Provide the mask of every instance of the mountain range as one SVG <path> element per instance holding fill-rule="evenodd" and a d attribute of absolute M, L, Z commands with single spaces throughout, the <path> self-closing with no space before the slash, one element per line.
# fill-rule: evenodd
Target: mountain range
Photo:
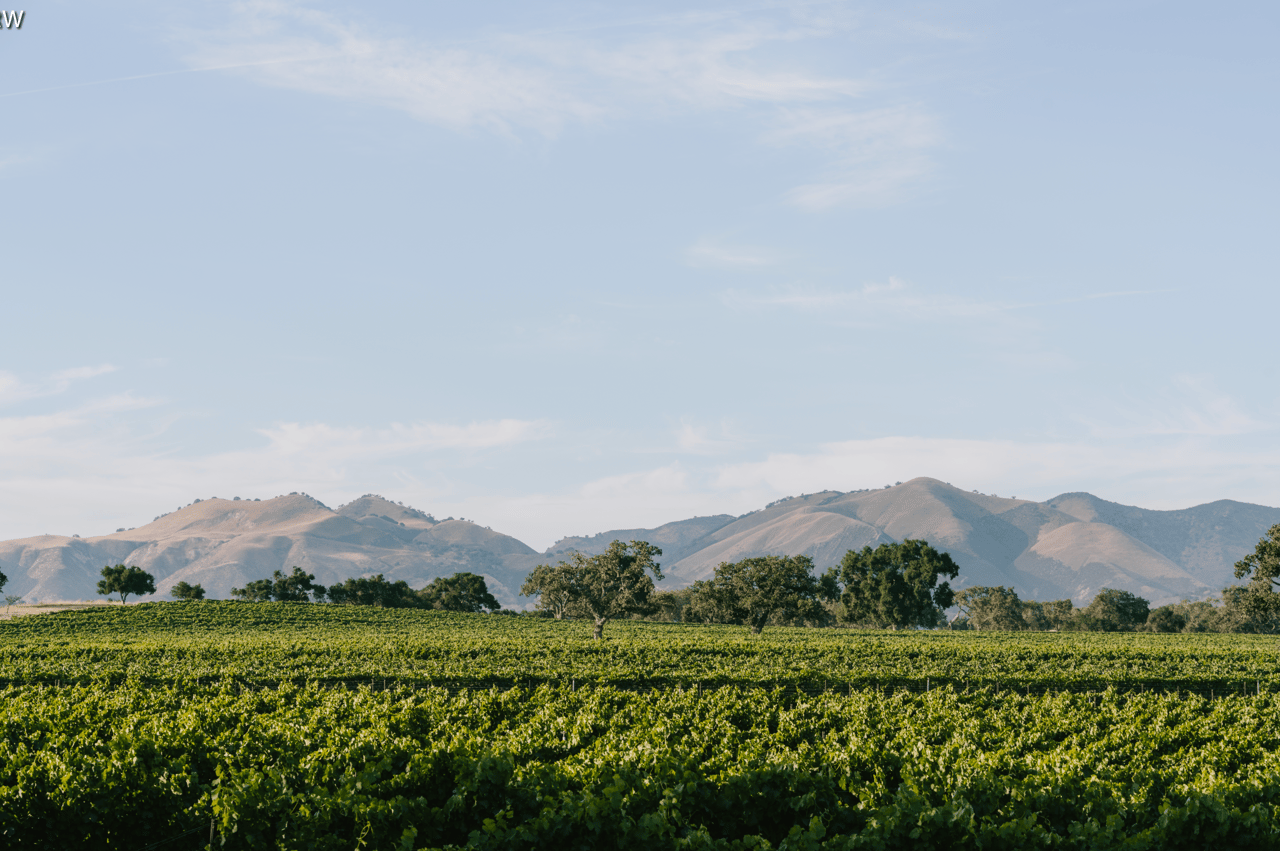
<path fill-rule="evenodd" d="M 565 537 L 541 554 L 514 538 L 467 520 L 443 519 L 371 494 L 334 510 L 300 492 L 265 500 L 201 499 L 138 528 L 90 538 L 50 535 L 0 542 L 0 569 L 10 577 L 6 590 L 32 600 L 92 598 L 103 564 L 136 564 L 156 576 L 159 598 L 177 581 L 202 584 L 210 597 L 229 597 L 231 588 L 298 564 L 327 586 L 351 576 L 379 574 L 420 587 L 436 577 L 466 570 L 484 575 L 494 595 L 507 607 L 527 607 L 529 600 L 517 596 L 524 577 L 536 564 L 555 561 L 576 550 L 589 555 L 602 552 L 613 539 L 649 541 L 663 548 L 664 587 L 675 588 L 710 577 L 719 563 L 765 554 L 810 555 L 820 570 L 838 563 L 846 551 L 910 538 L 923 539 L 952 555 L 961 571 L 953 586 L 1002 585 L 1014 587 L 1024 599 L 1069 599 L 1084 605 L 1103 587 L 1130 590 L 1156 604 L 1206 596 L 1233 582 L 1232 568 L 1280 518 L 1280 509 L 1228 500 L 1167 512 L 1112 503 L 1087 493 L 1067 493 L 1041 503 L 967 491 L 935 479 L 919 478 L 884 489 L 848 492 L 830 491 L 787 498 L 742 516 L 720 515 L 679 520 L 656 528 L 618 529 L 587 537 Z"/>

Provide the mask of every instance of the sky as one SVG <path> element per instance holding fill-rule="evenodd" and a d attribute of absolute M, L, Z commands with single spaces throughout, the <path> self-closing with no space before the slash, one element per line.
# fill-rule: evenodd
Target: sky
<path fill-rule="evenodd" d="M 1114 0 L 1065 4 L 784 2 L 164 3 L 30 2 L 19 28 L 0 28 L 0 540 L 48 533 L 90 536 L 139 525 L 200 497 L 265 498 L 301 490 L 334 507 L 367 493 L 496 528 L 541 549 L 562 537 L 755 509 L 786 495 L 869 488 L 929 475 L 968 490 L 1041 500 L 1076 490 L 1147 508 L 1174 509 L 1224 498 L 1280 506 L 1280 420 L 1275 347 L 1280 54 L 1274 48 L 1280 5 Z"/>

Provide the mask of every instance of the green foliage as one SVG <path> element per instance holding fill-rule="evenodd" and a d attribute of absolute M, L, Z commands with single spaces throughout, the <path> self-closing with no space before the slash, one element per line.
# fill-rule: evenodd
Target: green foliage
<path fill-rule="evenodd" d="M 686 622 L 685 613 L 692 597 L 692 589 L 685 588 L 676 590 L 660 591 L 654 594 L 652 599 L 655 610 L 647 619 L 663 622 L 674 623 Z"/>
<path fill-rule="evenodd" d="M 587 557 L 577 552 L 571 553 L 568 561 L 561 561 L 554 567 L 539 565 L 522 586 L 521 595 L 544 594 L 544 587 L 561 593 L 565 602 L 562 612 L 577 610 L 593 620 L 595 639 L 603 639 L 603 627 L 611 620 L 632 615 L 648 615 L 657 611 L 654 602 L 655 586 L 648 572 L 658 579 L 662 578 L 660 566 L 654 559 L 662 554 L 661 549 L 643 541 L 622 542 L 615 539 L 604 553 Z"/>
<path fill-rule="evenodd" d="M 1255 551 L 1236 563 L 1234 571 L 1236 578 L 1250 578 L 1249 584 L 1223 590 L 1228 602 L 1238 607 L 1241 620 L 1248 622 L 1251 631 L 1271 633 L 1280 632 L 1280 594 L 1276 591 L 1280 583 L 1280 524 L 1271 527 L 1255 547 Z"/>
<path fill-rule="evenodd" d="M 1073 603 L 1070 599 L 1045 602 L 1035 601 L 1022 601 L 1022 618 L 1028 629 L 1036 630 L 1056 630 L 1064 628 L 1073 618 L 1076 614 Z"/>
<path fill-rule="evenodd" d="M 341 605 L 352 605 L 371 606 L 381 608 L 422 608 L 422 600 L 414 590 L 403 580 L 391 582 L 380 573 L 372 577 L 362 577 L 348 578 L 343 584 L 331 586 L 327 590 L 327 595 L 330 602 Z"/>
<path fill-rule="evenodd" d="M 403 683 L 423 687 L 437 683 L 506 687 L 516 683 L 593 682 L 635 689 L 763 685 L 813 691 L 869 687 L 923 688 L 924 684 L 1045 690 L 1118 687 L 1240 692 L 1243 683 L 1280 689 L 1280 674 L 1275 667 L 1274 638 L 1250 635 L 1118 633 L 955 633 L 947 631 L 883 631 L 778 627 L 754 637 L 740 627 L 619 620 L 610 626 L 612 642 L 594 642 L 591 623 L 525 616 L 501 617 L 416 609 L 206 601 L 102 607 L 0 621 L 0 685 L 147 682 L 229 679 L 260 686 L 311 680 Z"/>
<path fill-rule="evenodd" d="M 1014 590 L 1003 586 L 974 586 L 956 593 L 953 602 L 966 617 L 971 628 L 979 630 L 995 630 L 1012 631 L 1026 628 L 1027 624 L 1023 617 L 1023 604 Z"/>
<path fill-rule="evenodd" d="M 489 591 L 483 577 L 470 572 L 459 572 L 450 577 L 439 577 L 417 593 L 423 607 L 448 611 L 478 613 L 483 610 L 496 611 L 502 607 Z"/>
<path fill-rule="evenodd" d="M 119 593 L 122 604 L 126 602 L 127 596 L 154 593 L 156 589 L 152 575 L 135 566 L 127 567 L 121 563 L 114 566 L 104 566 L 101 572 L 102 579 L 97 584 L 98 594 L 105 595 Z"/>
<path fill-rule="evenodd" d="M 290 574 L 286 575 L 280 570 L 274 570 L 272 578 L 252 581 L 243 588 L 231 588 L 231 597 L 252 602 L 264 602 L 272 600 L 283 602 L 308 602 L 313 594 L 318 601 L 324 598 L 326 591 L 325 587 L 314 583 L 315 575 L 294 566 Z"/>
<path fill-rule="evenodd" d="M 2 589 L 7 582 L 9 578 L 0 570 L 0 589 Z"/>
<path fill-rule="evenodd" d="M 820 603 L 821 586 L 814 576 L 812 558 L 803 556 L 769 556 L 750 558 L 734 563 L 722 563 L 716 568 L 713 580 L 694 582 L 686 619 L 693 622 L 741 624 L 748 626 L 752 634 L 759 634 L 767 623 L 774 622 L 791 623 L 797 621 L 823 622 L 828 614 Z"/>
<path fill-rule="evenodd" d="M 528 574 L 520 590 L 522 596 L 538 597 L 535 606 L 539 611 L 549 613 L 557 620 L 582 614 L 574 594 L 573 573 L 572 567 L 562 561 L 556 565 L 538 565 Z"/>
<path fill-rule="evenodd" d="M 955 578 L 960 570 L 948 553 L 937 551 L 925 541 L 908 539 L 896 544 L 882 544 L 874 550 L 865 546 L 861 552 L 848 551 L 840 564 L 840 575 L 845 587 L 842 598 L 846 619 L 850 622 L 897 628 L 914 626 L 933 627 L 943 618 L 942 611 L 952 605 L 954 595 L 948 583 L 937 584 L 940 577 Z"/>
<path fill-rule="evenodd" d="M 1235 565 L 1235 578 L 1251 577 L 1255 581 L 1261 581 L 1280 587 L 1280 524 L 1271 527 L 1255 547 L 1255 551 L 1239 561 Z"/>
<path fill-rule="evenodd" d="M 1148 631 L 1166 633 L 1176 633 L 1183 632 L 1187 625 L 1187 618 L 1176 605 L 1167 605 L 1155 609 L 1150 612 L 1145 627 Z"/>
<path fill-rule="evenodd" d="M 1274 847 L 1280 819 L 1280 703 L 1274 696 L 1209 700 L 1168 695 L 1018 695 L 937 690 L 925 696 L 865 690 L 792 702 L 764 689 L 672 690 L 641 694 L 606 688 L 522 688 L 451 695 L 443 689 L 333 690 L 311 685 L 242 692 L 230 685 L 175 683 L 162 687 L 23 689 L 0 692 L 0 823 L 6 849 L 100 847 L 142 851 L 198 828 L 201 848 L 213 818 L 216 849 L 605 848 L 685 849 L 1112 848 L 1178 849 Z"/>
<path fill-rule="evenodd" d="M 184 581 L 180 581 L 170 588 L 169 595 L 177 600 L 201 600 L 205 599 L 205 592 L 201 584 L 191 585 Z"/>
<path fill-rule="evenodd" d="M 1090 629 L 1105 631 L 1127 631 L 1135 629 L 1146 623 L 1150 613 L 1149 602 L 1127 591 L 1103 588 L 1090 604 L 1081 611 L 1080 615 L 1087 621 Z"/>

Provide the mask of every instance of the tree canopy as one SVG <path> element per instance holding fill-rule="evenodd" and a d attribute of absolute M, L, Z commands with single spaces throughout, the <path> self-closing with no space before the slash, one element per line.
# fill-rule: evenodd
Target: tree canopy
<path fill-rule="evenodd" d="M 848 551 L 840 564 L 840 576 L 844 584 L 842 599 L 845 617 L 849 622 L 897 628 L 914 626 L 929 627 L 936 626 L 942 617 L 942 611 L 952 605 L 954 594 L 947 582 L 938 583 L 940 577 L 955 578 L 960 570 L 948 553 L 938 551 L 924 541 L 907 539 L 899 543 L 882 544 L 873 551 L 869 546 L 860 551 Z"/>
<path fill-rule="evenodd" d="M 251 581 L 243 588 L 231 588 L 231 595 L 236 598 L 248 601 L 263 602 L 272 600 L 281 601 L 305 602 L 310 600 L 314 593 L 316 601 L 324 598 L 326 591 L 325 586 L 314 583 L 314 575 L 295 565 L 288 576 L 279 570 L 274 571 L 271 578 Z"/>
<path fill-rule="evenodd" d="M 1280 621 L 1280 595 L 1276 590 L 1280 583 L 1280 523 L 1270 528 L 1255 547 L 1255 551 L 1234 564 L 1235 578 L 1251 580 L 1245 585 L 1224 590 L 1224 596 L 1231 595 L 1236 603 L 1244 612 L 1248 620 L 1257 626 L 1256 631 L 1271 632 Z"/>
<path fill-rule="evenodd" d="M 1014 631 L 1026 628 L 1027 624 L 1024 618 L 1023 604 L 1014 589 L 1003 586 L 972 586 L 955 594 L 953 602 L 965 616 L 973 629 Z"/>
<path fill-rule="evenodd" d="M 137 566 L 127 567 L 121 563 L 114 566 L 104 566 L 101 572 L 102 579 L 97 584 L 98 593 L 104 595 L 119 593 L 122 604 L 126 602 L 128 596 L 155 593 L 154 577 Z"/>
<path fill-rule="evenodd" d="M 1104 588 L 1097 594 L 1092 602 L 1080 612 L 1081 624 L 1102 631 L 1131 631 L 1146 623 L 1150 613 L 1150 606 L 1148 601 L 1128 591 Z"/>
<path fill-rule="evenodd" d="M 735 563 L 720 563 L 711 580 L 694 582 L 688 607 L 683 614 L 686 620 L 713 623 L 745 624 L 753 634 L 759 634 L 771 620 L 790 622 L 797 620 L 825 622 L 828 613 L 819 602 L 823 588 L 813 574 L 813 562 L 810 556 L 783 556 L 771 555 L 745 559 Z"/>
<path fill-rule="evenodd" d="M 615 539 L 604 553 L 588 557 L 576 551 L 553 567 L 541 565 L 533 571 L 521 588 L 521 594 L 527 597 L 542 593 L 544 585 L 565 595 L 568 610 L 576 609 L 594 621 L 594 638 L 602 640 L 604 627 L 609 620 L 633 614 L 651 614 L 657 607 L 654 601 L 655 587 L 649 572 L 657 579 L 662 579 L 660 566 L 654 559 L 661 554 L 661 549 L 647 542 L 634 540 L 627 544 Z"/>
<path fill-rule="evenodd" d="M 205 597 L 205 592 L 201 584 L 191 585 L 184 581 L 180 581 L 170 588 L 169 593 L 175 600 L 203 600 Z"/>
<path fill-rule="evenodd" d="M 536 566 L 525 579 L 520 592 L 522 596 L 539 596 L 535 606 L 538 610 L 548 612 L 557 620 L 574 615 L 575 603 L 571 573 L 563 563 L 554 566 L 545 564 Z"/>
<path fill-rule="evenodd" d="M 420 600 L 412 588 L 403 579 L 392 583 L 380 573 L 372 577 L 360 577 L 348 578 L 343 584 L 331 586 L 327 592 L 329 601 L 337 604 L 358 605 L 366 605 L 385 608 L 414 608 L 420 606 Z"/>
<path fill-rule="evenodd" d="M 468 572 L 459 572 L 450 577 L 438 577 L 417 593 L 424 607 L 448 611 L 480 613 L 483 609 L 492 612 L 502 608 L 498 602 L 488 590 L 483 576 Z"/>

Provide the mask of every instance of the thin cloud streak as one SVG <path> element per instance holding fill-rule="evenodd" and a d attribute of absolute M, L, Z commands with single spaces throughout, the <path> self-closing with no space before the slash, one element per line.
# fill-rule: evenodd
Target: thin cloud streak
<path fill-rule="evenodd" d="M 178 69 L 62 85 L 0 94 L 0 98 L 5 98 L 59 91 L 153 78 L 230 70 L 292 62 L 321 61 L 325 59 L 336 58 L 338 53 L 331 56 L 318 56 L 292 57 L 203 67 Z"/>
<path fill-rule="evenodd" d="M 795 60 L 767 62 L 761 54 L 767 47 L 846 34 L 848 25 L 831 23 L 787 27 L 738 14 L 705 16 L 627 39 L 582 38 L 581 33 L 628 29 L 626 24 L 567 31 L 511 33 L 469 42 L 429 43 L 380 37 L 330 14 L 287 3 L 243 5 L 235 29 L 190 35 L 192 63 L 240 70 L 265 85 L 380 105 L 456 131 L 481 129 L 510 138 L 528 130 L 551 139 L 573 125 L 663 117 L 674 111 L 737 112 L 748 114 L 761 129 L 760 142 L 769 146 L 807 149 L 828 162 L 823 179 L 794 188 L 784 200 L 805 210 L 820 211 L 843 205 L 881 205 L 903 198 L 904 189 L 932 171 L 926 151 L 941 141 L 938 121 L 914 104 L 856 110 L 850 106 L 879 92 L 883 87 L 861 79 L 812 73 Z M 270 59 L 284 54 L 303 57 L 289 62 Z"/>

